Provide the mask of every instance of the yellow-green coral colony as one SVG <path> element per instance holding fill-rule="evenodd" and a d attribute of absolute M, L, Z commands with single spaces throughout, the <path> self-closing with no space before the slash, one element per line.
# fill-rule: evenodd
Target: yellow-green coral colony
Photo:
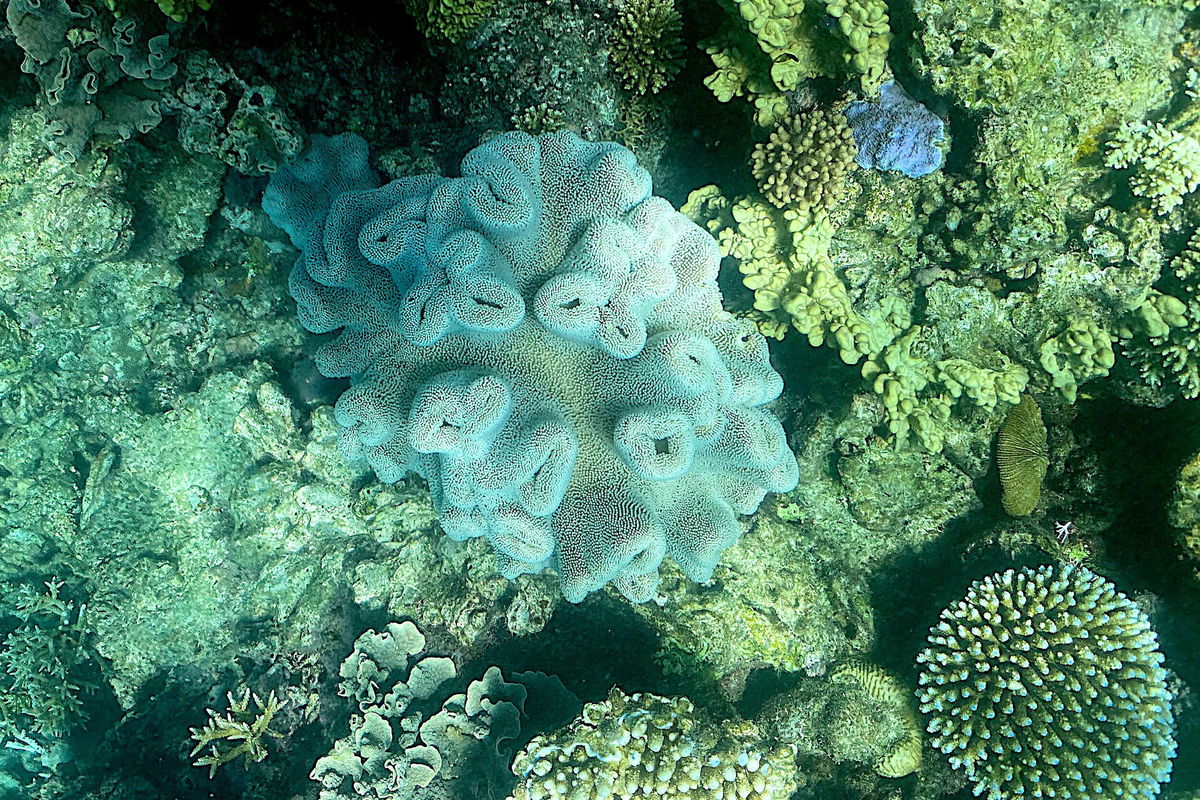
<path fill-rule="evenodd" d="M 1176 748 L 1171 695 L 1156 636 L 1145 614 L 1109 581 L 1083 567 L 1048 565 L 994 574 L 974 583 L 964 599 L 943 611 L 917 661 L 921 666 L 918 696 L 932 744 L 974 783 L 975 794 L 998 800 L 1023 797 L 1099 800 L 1155 797 L 1169 777 Z"/>
<path fill-rule="evenodd" d="M 1041 488 L 1048 466 L 1047 430 L 1036 402 L 1029 395 L 1023 395 L 1020 402 L 1011 409 L 999 433 L 996 451 L 996 460 L 1002 487 L 1002 501 L 1005 511 L 1012 516 L 1026 516 L 1032 513 L 1040 500 Z"/>

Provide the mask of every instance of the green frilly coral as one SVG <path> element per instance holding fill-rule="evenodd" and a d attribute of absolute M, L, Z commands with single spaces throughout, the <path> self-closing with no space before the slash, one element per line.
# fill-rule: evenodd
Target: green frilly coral
<path fill-rule="evenodd" d="M 1153 388 L 1165 387 L 1188 399 L 1200 398 L 1200 231 L 1192 236 L 1186 248 L 1170 263 L 1177 283 L 1169 289 L 1179 295 L 1152 292 L 1146 302 L 1136 310 L 1130 333 L 1137 332 L 1126 346 L 1127 354 L 1145 382 Z"/>
<path fill-rule="evenodd" d="M 1044 566 L 994 574 L 974 583 L 964 599 L 943 611 L 917 661 L 922 665 L 918 695 L 933 744 L 991 800 L 1024 796 L 1085 800 L 1154 797 L 1168 779 L 1175 750 L 1171 696 L 1156 637 L 1145 614 L 1109 581 L 1081 566 Z"/>
<path fill-rule="evenodd" d="M 469 32 L 484 19 L 495 0 L 404 0 L 405 7 L 416 20 L 418 29 L 428 38 L 456 43 L 464 39 Z"/>

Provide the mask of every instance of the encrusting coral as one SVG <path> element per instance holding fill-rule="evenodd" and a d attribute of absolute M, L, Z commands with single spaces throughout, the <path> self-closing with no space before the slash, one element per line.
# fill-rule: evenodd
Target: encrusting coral
<path fill-rule="evenodd" d="M 580 716 L 566 728 L 533 739 L 513 761 L 512 770 L 519 780 L 510 800 L 605 800 L 609 798 L 679 798 L 689 800 L 713 800 L 736 797 L 742 800 L 784 800 L 797 788 L 793 747 L 770 749 L 752 724 L 722 724 L 708 718 L 685 697 L 668 698 L 646 693 L 627 695 L 615 686 L 605 701 L 586 704 Z"/>
<path fill-rule="evenodd" d="M 1109 800 L 1120 797 L 1152 799 L 1169 778 L 1175 749 L 1171 695 L 1157 639 L 1144 612 L 1106 579 L 1081 566 L 1045 566 L 997 573 L 974 583 L 965 598 L 943 611 L 918 659 L 922 669 L 918 695 L 932 743 L 975 784 L 975 795 L 986 793 L 989 800 L 1033 796 L 1078 800 Z"/>
<path fill-rule="evenodd" d="M 567 599 L 575 602 L 612 580 L 628 598 L 642 602 L 654 596 L 659 564 L 669 555 L 693 581 L 707 581 L 723 550 L 741 535 L 737 515 L 755 512 L 766 493 L 794 488 L 798 471 L 778 420 L 761 407 L 779 395 L 783 382 L 769 364 L 766 344 L 750 324 L 723 311 L 716 281 L 720 257 L 713 239 L 651 192 L 650 178 L 627 149 L 565 132 L 534 137 L 514 132 L 496 138 L 465 156 L 461 179 L 422 174 L 377 188 L 360 137 L 317 138 L 307 159 L 274 175 L 262 205 L 303 252 L 289 279 L 303 325 L 312 332 L 342 331 L 316 355 L 322 374 L 352 378 L 336 406 L 344 450 L 352 460 L 367 460 L 384 482 L 396 482 L 411 470 L 427 478 L 443 529 L 454 539 L 487 537 L 507 577 L 554 566 Z"/>

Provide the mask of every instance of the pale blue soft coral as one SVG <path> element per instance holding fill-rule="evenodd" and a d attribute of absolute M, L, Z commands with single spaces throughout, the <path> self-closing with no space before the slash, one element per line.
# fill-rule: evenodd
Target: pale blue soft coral
<path fill-rule="evenodd" d="M 878 102 L 853 101 L 846 109 L 845 116 L 852 130 L 857 147 L 856 161 L 860 166 L 884 171 L 893 170 L 913 178 L 925 176 L 941 167 L 944 155 L 940 145 L 944 141 L 945 129 L 944 122 L 922 104 L 915 101 L 894 80 L 883 84 Z"/>
<path fill-rule="evenodd" d="M 1176 748 L 1170 691 L 1157 638 L 1145 614 L 1110 582 L 1083 566 L 1044 566 L 1035 569 L 1009 570 L 974 583 L 965 599 L 944 610 L 917 662 L 923 665 L 918 693 L 921 709 L 928 717 L 931 742 L 974 782 L 976 796 L 986 792 L 988 798 L 1041 797 L 1069 800 L 1107 800 L 1155 797 L 1169 777 Z"/>
<path fill-rule="evenodd" d="M 564 597 L 575 602 L 612 580 L 627 597 L 641 602 L 654 596 L 659 564 L 670 555 L 693 580 L 707 581 L 721 554 L 740 534 L 737 514 L 754 513 L 767 491 L 787 491 L 797 483 L 797 468 L 778 420 L 761 407 L 779 395 L 783 382 L 769 364 L 766 342 L 749 325 L 724 311 L 716 281 L 720 253 L 710 236 L 651 193 L 651 180 L 629 151 L 613 143 L 590 143 L 566 132 L 537 137 L 506 133 L 467 154 L 458 179 L 422 174 L 379 187 L 366 162 L 365 142 L 353 135 L 317 139 L 304 161 L 273 176 L 262 204 L 303 252 L 289 280 L 304 326 L 315 333 L 341 331 L 317 355 L 322 373 L 352 379 L 336 408 L 346 455 L 367 460 L 386 483 L 413 471 L 427 479 L 445 531 L 454 539 L 484 536 L 494 545 L 502 572 L 509 577 L 551 566 L 560 573 Z"/>

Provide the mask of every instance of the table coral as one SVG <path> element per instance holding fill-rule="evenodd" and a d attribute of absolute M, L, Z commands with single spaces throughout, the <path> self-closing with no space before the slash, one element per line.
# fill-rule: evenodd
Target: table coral
<path fill-rule="evenodd" d="M 1152 799 L 1169 778 L 1175 749 L 1171 695 L 1157 639 L 1144 612 L 1106 579 L 1083 567 L 1041 566 L 991 575 L 973 584 L 965 599 L 944 610 L 917 662 L 922 666 L 918 695 L 933 744 L 975 783 L 975 795 L 987 793 L 989 800 L 1027 795 L 1083 800 L 1124 797 Z"/>
<path fill-rule="evenodd" d="M 509 577 L 551 566 L 559 572 L 565 598 L 576 602 L 611 580 L 629 598 L 643 602 L 654 595 L 660 561 L 670 555 L 692 580 L 707 581 L 723 550 L 741 534 L 736 514 L 753 512 L 768 491 L 785 491 L 796 485 L 796 466 L 778 421 L 761 407 L 778 396 L 783 383 L 770 366 L 764 339 L 722 309 L 716 279 L 720 253 L 710 237 L 657 197 L 629 150 L 560 133 L 537 137 L 508 133 L 467 154 L 459 180 L 430 175 L 401 179 L 376 190 L 361 138 L 316 139 L 309 157 L 272 178 L 263 206 L 304 252 L 289 281 L 304 326 L 314 332 L 342 331 L 316 357 L 324 375 L 351 377 L 351 387 L 336 404 L 347 456 L 367 460 L 386 483 L 415 471 L 427 479 L 445 531 L 455 540 L 483 536 L 495 547 L 502 572 Z"/>

